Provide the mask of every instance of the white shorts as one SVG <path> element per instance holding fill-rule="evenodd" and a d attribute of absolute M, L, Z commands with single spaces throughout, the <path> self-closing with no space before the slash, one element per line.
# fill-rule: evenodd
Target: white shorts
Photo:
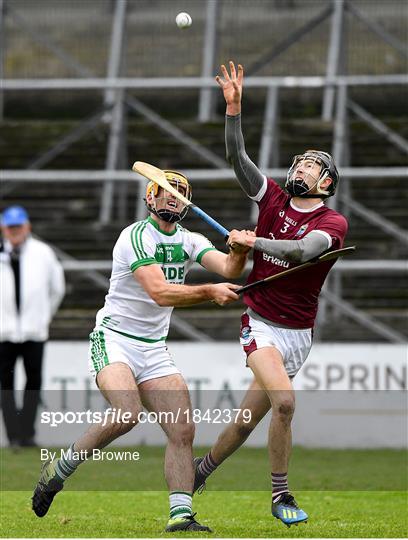
<path fill-rule="evenodd" d="M 118 362 L 124 363 L 128 365 L 132 371 L 138 385 L 139 384 L 148 380 L 170 375 L 181 373 L 175 365 L 166 345 L 163 341 L 151 344 L 142 342 L 135 339 L 118 334 L 105 328 L 95 328 L 89 337 L 90 341 L 88 356 L 89 371 L 95 380 L 98 373 L 106 366 Z"/>
<path fill-rule="evenodd" d="M 273 326 L 273 321 L 269 324 L 265 320 L 255 319 L 246 311 L 241 318 L 240 342 L 247 357 L 254 351 L 266 347 L 274 347 L 282 354 L 284 366 L 289 377 L 293 378 L 300 369 L 307 358 L 312 345 L 312 329 L 292 329 Z"/>

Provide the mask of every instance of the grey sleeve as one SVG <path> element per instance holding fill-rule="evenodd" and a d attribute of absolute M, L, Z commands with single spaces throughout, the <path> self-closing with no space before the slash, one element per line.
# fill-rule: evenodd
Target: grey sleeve
<path fill-rule="evenodd" d="M 256 198 L 266 183 L 266 179 L 255 164 L 250 159 L 245 150 L 245 145 L 241 127 L 241 114 L 234 116 L 230 116 L 226 115 L 225 128 L 226 158 L 233 167 L 238 180 L 243 190 L 249 197 Z"/>
<path fill-rule="evenodd" d="M 257 238 L 254 245 L 254 249 L 265 252 L 266 254 L 280 258 L 296 264 L 305 262 L 312 258 L 318 256 L 330 247 L 327 237 L 320 233 L 312 231 L 301 240 L 275 240 L 263 238 Z"/>

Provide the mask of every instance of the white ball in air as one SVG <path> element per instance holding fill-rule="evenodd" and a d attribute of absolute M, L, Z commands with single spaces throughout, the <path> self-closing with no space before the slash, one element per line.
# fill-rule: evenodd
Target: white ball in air
<path fill-rule="evenodd" d="M 178 27 L 179 28 L 184 29 L 190 27 L 192 23 L 192 19 L 190 15 L 188 13 L 184 12 L 180 12 L 176 17 L 176 23 Z"/>

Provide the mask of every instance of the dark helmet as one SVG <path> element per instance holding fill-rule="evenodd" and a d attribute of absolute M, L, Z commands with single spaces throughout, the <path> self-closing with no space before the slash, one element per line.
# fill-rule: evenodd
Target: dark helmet
<path fill-rule="evenodd" d="M 159 192 L 160 186 L 153 181 L 149 181 L 146 187 L 146 200 L 145 198 L 146 205 L 149 211 L 152 212 L 160 218 L 169 223 L 174 223 L 182 220 L 187 213 L 189 207 L 185 206 L 179 213 L 166 209 L 156 210 L 155 205 L 152 205 L 147 202 L 147 197 L 149 194 L 156 198 Z M 171 170 L 164 170 L 167 180 L 178 192 L 180 187 L 185 188 L 185 196 L 190 202 L 192 197 L 192 188 L 187 178 L 182 173 Z"/>
<path fill-rule="evenodd" d="M 294 156 L 292 164 L 287 174 L 287 179 L 285 184 L 285 188 L 290 195 L 299 197 L 310 198 L 318 196 L 326 198 L 334 195 L 339 181 L 339 174 L 332 156 L 326 152 L 310 149 L 303 154 Z M 316 186 L 319 195 L 313 195 L 309 194 L 310 189 L 304 181 L 295 181 L 293 177 L 293 173 L 299 162 L 306 159 L 313 159 L 322 166 Z M 320 185 L 327 177 L 331 178 L 332 182 L 326 189 L 322 189 Z"/>

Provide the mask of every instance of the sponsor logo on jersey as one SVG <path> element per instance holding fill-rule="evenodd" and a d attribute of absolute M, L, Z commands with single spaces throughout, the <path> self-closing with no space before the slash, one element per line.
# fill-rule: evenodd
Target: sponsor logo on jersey
<path fill-rule="evenodd" d="M 308 224 L 305 224 L 301 226 L 295 235 L 296 237 L 300 236 L 304 234 L 308 227 Z"/>
<path fill-rule="evenodd" d="M 181 243 L 174 243 L 170 244 L 160 243 L 156 245 L 155 259 L 161 266 L 166 279 L 170 283 L 183 284 L 185 276 L 185 268 L 184 266 L 189 257 L 185 251 Z"/>
<path fill-rule="evenodd" d="M 299 223 L 298 222 L 287 216 L 285 216 L 285 222 L 289 223 L 291 225 L 295 226 Z"/>
<path fill-rule="evenodd" d="M 276 257 L 268 255 L 267 254 L 263 252 L 263 260 L 267 262 L 269 262 L 278 266 L 284 267 L 285 268 L 289 268 L 289 262 L 287 261 L 285 261 Z"/>
<path fill-rule="evenodd" d="M 182 243 L 175 243 L 169 244 L 161 243 L 156 245 L 155 259 L 159 263 L 184 263 L 189 258 L 188 254 L 184 251 Z"/>
<path fill-rule="evenodd" d="M 174 283 L 182 284 L 184 283 L 185 271 L 184 266 L 177 266 L 163 265 L 162 270 L 165 276 L 167 282 Z"/>

